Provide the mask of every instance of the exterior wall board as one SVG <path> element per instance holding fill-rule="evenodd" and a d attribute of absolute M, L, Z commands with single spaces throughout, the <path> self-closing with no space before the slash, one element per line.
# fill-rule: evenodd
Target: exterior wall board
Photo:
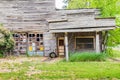
<path fill-rule="evenodd" d="M 50 16 L 48 15 L 55 11 L 54 0 L 2 0 L 0 3 L 0 15 L 1 19 L 0 22 L 4 24 L 2 25 L 5 25 L 6 28 L 10 28 L 11 26 L 12 30 L 13 30 L 17 28 L 17 29 L 20 28 L 24 30 L 24 28 L 31 30 L 34 28 L 37 30 L 41 30 L 41 31 L 45 32 L 45 27 L 46 29 L 45 25 L 46 26 L 48 27 L 46 19 L 47 18 Z M 32 25 L 30 24 L 33 23 Z"/>
<path fill-rule="evenodd" d="M 46 32 L 43 34 L 44 38 L 43 41 L 44 39 L 44 48 L 45 56 L 49 56 L 49 53 L 54 52 L 56 48 L 56 39 L 55 34 L 49 33 L 50 32 Z"/>

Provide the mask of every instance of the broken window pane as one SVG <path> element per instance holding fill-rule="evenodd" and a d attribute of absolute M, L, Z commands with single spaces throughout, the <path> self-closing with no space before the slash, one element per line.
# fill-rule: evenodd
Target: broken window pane
<path fill-rule="evenodd" d="M 31 34 L 29 34 L 29 37 L 31 37 Z"/>
<path fill-rule="evenodd" d="M 37 37 L 39 37 L 39 34 L 37 34 Z"/>
<path fill-rule="evenodd" d="M 39 37 L 38 39 L 37 37 L 36 41 L 40 41 Z"/>
<path fill-rule="evenodd" d="M 43 34 L 40 34 L 40 37 L 43 37 Z"/>

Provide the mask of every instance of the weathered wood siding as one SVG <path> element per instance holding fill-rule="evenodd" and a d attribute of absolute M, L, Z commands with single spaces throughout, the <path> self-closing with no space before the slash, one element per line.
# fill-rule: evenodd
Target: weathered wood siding
<path fill-rule="evenodd" d="M 82 9 L 78 10 L 64 10 L 58 11 L 56 12 L 63 15 L 63 13 L 65 17 L 66 16 L 63 21 L 60 20 L 56 21 L 55 19 L 55 21 L 51 21 L 50 25 L 49 23 L 49 28 L 51 32 L 70 32 L 68 31 L 72 29 L 71 33 L 72 32 L 82 32 L 77 30 L 78 29 L 85 29 L 85 31 L 89 31 L 86 29 L 92 29 L 92 31 L 97 30 L 95 31 L 100 31 L 105 30 L 114 29 L 116 25 L 115 24 L 115 19 L 113 18 L 97 18 L 99 13 L 94 9 Z M 65 20 L 66 18 L 66 21 L 64 21 Z"/>
<path fill-rule="evenodd" d="M 72 20 L 71 18 L 69 22 L 68 22 L 54 23 L 50 24 L 50 29 L 68 29 L 73 28 L 71 29 L 75 28 L 79 28 L 77 29 L 82 28 L 89 28 L 92 27 L 90 28 L 96 27 L 94 28 L 98 27 L 98 28 L 103 26 L 103 29 L 105 27 L 109 27 L 114 26 L 114 22 L 113 24 L 114 20 L 115 19 L 111 20 L 90 20 L 93 18 L 88 19 L 90 18 L 85 17 L 78 17 L 81 18 L 81 20 L 80 20 L 76 18 L 76 21 L 72 21 Z M 74 19 L 75 19 L 75 18 L 74 17 Z M 83 18 L 83 21 L 82 19 Z M 87 19 L 84 19 L 85 18 Z M 68 25 L 68 26 L 67 27 L 67 25 Z"/>
<path fill-rule="evenodd" d="M 56 49 L 56 41 L 57 43 L 56 39 L 55 34 L 54 34 L 47 32 L 42 35 L 44 35 L 43 39 L 44 37 L 44 46 L 45 50 L 44 48 L 45 56 L 49 56 L 49 53 L 56 51 L 57 47 Z"/>
<path fill-rule="evenodd" d="M 44 32 L 44 30 L 49 29 L 46 27 L 48 27 L 47 23 L 46 18 L 49 18 L 49 15 L 53 13 L 55 10 L 54 0 L 0 0 L 0 23 L 3 23 L 5 27 L 10 29 L 13 30 L 18 30 L 18 31 L 22 30 L 26 31 L 30 30 L 28 31 L 35 30 L 39 30 Z"/>

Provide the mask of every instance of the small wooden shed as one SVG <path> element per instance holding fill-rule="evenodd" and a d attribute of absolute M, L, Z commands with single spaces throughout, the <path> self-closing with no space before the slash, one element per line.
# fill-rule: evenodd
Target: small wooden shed
<path fill-rule="evenodd" d="M 54 4 L 54 0 L 5 0 L 0 2 L 0 15 L 1 19 L 0 22 L 4 24 L 4 26 L 13 32 L 13 35 L 16 42 L 16 45 L 15 50 L 19 52 L 20 54 L 24 54 L 27 52 L 31 55 L 37 54 L 43 56 L 48 56 L 50 52 L 56 51 L 54 52 L 56 52 L 58 56 L 66 56 L 66 59 L 68 59 L 68 50 L 69 52 L 84 51 L 94 51 L 98 53 L 104 50 L 105 36 L 105 32 L 109 30 L 115 29 L 115 18 L 99 18 L 100 12 L 99 14 L 99 9 L 88 9 L 68 10 L 56 10 Z"/>

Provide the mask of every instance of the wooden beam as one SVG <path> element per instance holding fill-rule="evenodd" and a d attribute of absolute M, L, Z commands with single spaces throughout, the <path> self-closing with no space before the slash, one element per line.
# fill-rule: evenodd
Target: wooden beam
<path fill-rule="evenodd" d="M 68 33 L 66 31 L 65 36 L 65 52 L 66 56 L 64 57 L 66 57 L 66 61 L 69 61 L 69 57 L 68 50 Z"/>
<path fill-rule="evenodd" d="M 100 39 L 99 32 L 96 32 L 96 53 L 100 53 Z"/>
<path fill-rule="evenodd" d="M 68 15 L 78 13 L 78 14 L 83 13 L 83 14 L 86 13 L 92 13 L 93 12 L 94 13 L 96 9 L 79 9 L 75 10 L 58 10 L 57 12 L 68 14 Z"/>
<path fill-rule="evenodd" d="M 81 29 L 51 29 L 50 32 L 54 33 L 67 32 L 95 32 L 96 30 L 99 31 L 105 31 L 115 29 L 115 27 L 106 27 L 104 28 L 93 28 Z"/>

